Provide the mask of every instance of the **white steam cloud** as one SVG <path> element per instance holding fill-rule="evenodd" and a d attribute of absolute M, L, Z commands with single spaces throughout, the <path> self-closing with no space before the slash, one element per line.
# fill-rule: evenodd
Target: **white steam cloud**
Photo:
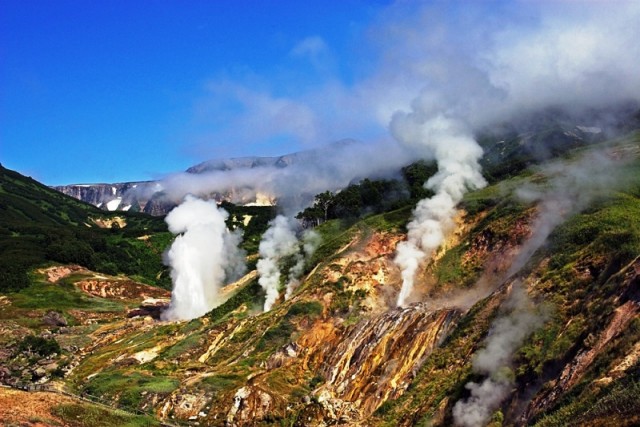
<path fill-rule="evenodd" d="M 538 214 L 532 227 L 533 233 L 523 246 L 508 271 L 507 276 L 515 274 L 523 267 L 537 249 L 543 245 L 553 230 L 571 216 L 586 208 L 595 198 L 608 196 L 624 183 L 619 173 L 624 163 L 623 159 L 615 160 L 610 153 L 599 151 L 590 151 L 574 161 L 561 161 L 548 164 L 540 171 L 550 179 L 542 188 L 528 187 L 519 188 L 517 195 L 525 201 L 539 201 Z"/>
<path fill-rule="evenodd" d="M 640 3 L 634 0 L 589 1 L 440 2 L 439 1 L 395 1 L 381 9 L 371 24 L 355 34 L 348 64 L 331 65 L 341 57 L 324 35 L 309 34 L 292 46 L 291 52 L 305 53 L 316 67 L 327 70 L 320 80 L 293 81 L 290 75 L 256 75 L 255 70 L 243 74 L 226 73 L 207 84 L 205 99 L 195 107 L 202 129 L 192 129 L 200 145 L 210 145 L 212 141 L 232 141 L 234 146 L 261 146 L 265 142 L 285 138 L 308 147 L 350 136 L 366 141 L 386 137 L 386 126 L 397 111 L 406 109 L 416 97 L 440 92 L 440 111 L 463 119 L 474 129 L 550 106 L 583 108 L 612 105 L 627 99 L 640 99 L 640 74 L 636 71 L 640 58 Z M 344 79 L 343 69 L 352 73 L 348 80 Z"/>
<path fill-rule="evenodd" d="M 318 193 L 327 190 L 335 191 L 358 179 L 388 175 L 416 159 L 426 157 L 417 138 L 401 136 L 414 150 L 409 150 L 389 138 L 387 128 L 389 122 L 395 136 L 405 133 L 396 122 L 411 121 L 414 129 L 427 134 L 432 122 L 453 121 L 457 135 L 470 135 L 479 129 L 552 106 L 575 110 L 610 106 L 626 100 L 640 100 L 640 74 L 636 71 L 640 58 L 640 2 L 619 0 L 613 3 L 596 1 L 518 2 L 514 4 L 489 2 L 462 3 L 401 1 L 379 9 L 378 15 L 355 42 L 359 47 L 349 59 L 358 78 L 343 82 L 336 66 L 319 81 L 301 83 L 278 76 L 220 73 L 234 78 L 223 77 L 206 83 L 207 95 L 194 106 L 203 129 L 190 130 L 200 146 L 219 147 L 224 140 L 234 147 L 262 146 L 287 140 L 295 149 L 315 147 L 347 137 L 357 138 L 368 143 L 331 149 L 308 161 L 286 167 L 266 167 L 195 174 L 177 174 L 163 179 L 162 188 L 169 200 L 178 201 L 190 193 L 203 197 L 232 190 L 249 194 L 258 192 L 276 199 L 292 198 L 289 215 L 294 214 Z M 291 47 L 291 54 L 312 55 L 314 61 L 334 61 L 340 58 L 322 35 L 307 35 Z M 270 82 L 290 82 L 283 89 Z"/>
<path fill-rule="evenodd" d="M 241 238 L 239 234 L 230 232 L 224 223 L 228 216 L 228 212 L 218 208 L 214 201 L 204 201 L 188 195 L 184 202 L 169 213 L 165 219 L 171 232 L 178 235 L 166 255 L 165 260 L 170 267 L 173 286 L 171 304 L 161 317 L 166 320 L 186 320 L 198 317 L 203 315 L 223 302 L 217 292 L 225 282 L 242 274 L 246 268 L 244 262 L 244 253 L 238 248 Z"/>
<path fill-rule="evenodd" d="M 413 212 L 413 219 L 408 225 L 408 239 L 398 245 L 395 261 L 400 267 L 403 281 L 398 300 L 398 306 L 404 306 L 413 288 L 416 272 L 421 261 L 432 255 L 443 242 L 448 233 L 452 230 L 456 207 L 468 189 L 482 188 L 486 183 L 480 172 L 479 160 L 484 152 L 459 122 L 441 115 L 425 119 L 424 112 L 417 106 L 412 113 L 396 115 L 392 123 L 392 130 L 397 139 L 407 145 L 415 146 L 425 151 L 426 156 L 437 160 L 438 172 L 425 183 L 425 187 L 432 190 L 436 193 L 433 197 L 420 201 Z"/>
<path fill-rule="evenodd" d="M 259 247 L 260 258 L 257 264 L 260 286 L 266 291 L 266 297 L 264 305 L 264 311 L 269 311 L 278 299 L 281 281 L 281 262 L 288 257 L 293 257 L 294 265 L 290 268 L 286 286 L 285 298 L 289 298 L 299 283 L 298 279 L 303 273 L 305 257 L 311 256 L 318 246 L 320 238 L 318 234 L 312 231 L 304 232 L 301 247 L 295 232 L 301 227 L 295 220 L 279 214 L 275 219 L 271 221 L 270 226 L 264 235 Z"/>
<path fill-rule="evenodd" d="M 381 56 L 381 66 L 384 70 L 409 58 L 409 66 L 398 69 L 398 80 L 408 87 L 417 82 L 421 95 L 411 100 L 411 113 L 399 112 L 403 107 L 396 103 L 403 97 L 406 104 L 409 92 L 400 90 L 401 97 L 387 96 L 397 104 L 391 122 L 391 132 L 397 140 L 413 149 L 421 158 L 437 160 L 439 172 L 424 185 L 436 193 L 435 197 L 419 202 L 409 227 L 408 240 L 398 246 L 396 262 L 401 269 L 403 282 L 397 305 L 404 306 L 410 296 L 419 264 L 433 255 L 451 230 L 456 206 L 466 190 L 482 187 L 485 183 L 478 164 L 483 152 L 472 137 L 473 132 L 497 122 L 516 118 L 550 106 L 566 108 L 570 111 L 583 112 L 592 107 L 604 107 L 628 99 L 640 100 L 640 77 L 626 55 L 640 61 L 640 49 L 628 38 L 639 31 L 633 28 L 629 17 L 640 18 L 639 3 L 622 2 L 611 8 L 592 3 L 571 5 L 566 2 L 541 7 L 530 3 L 526 10 L 538 19 L 527 23 L 510 8 L 499 8 L 497 17 L 513 17 L 500 26 L 483 14 L 483 5 L 472 6 L 463 15 L 456 5 L 441 7 L 437 4 L 424 7 L 409 1 L 391 6 L 392 18 L 381 22 L 380 31 L 385 36 L 382 46 L 393 40 L 393 51 Z M 383 72 L 372 79 L 379 87 L 390 74 Z M 596 52 L 600 52 L 608 60 L 600 61 Z M 562 9 L 564 15 L 559 19 L 556 9 Z M 609 25 L 617 19 L 625 25 Z M 536 62 L 522 61 L 534 55 Z M 462 38 L 460 25 L 465 28 Z"/>
<path fill-rule="evenodd" d="M 521 188 L 518 195 L 525 200 L 539 202 L 538 214 L 532 226 L 533 233 L 523 245 L 507 273 L 507 279 L 518 273 L 545 242 L 553 230 L 572 215 L 584 209 L 597 197 L 606 197 L 622 183 L 619 174 L 623 161 L 614 159 L 611 154 L 598 151 L 590 151 L 576 160 L 556 162 L 546 166 L 542 172 L 550 178 L 541 188 Z M 485 426 L 493 413 L 509 394 L 513 385 L 513 376 L 510 369 L 512 356 L 528 336 L 544 322 L 545 316 L 536 312 L 520 282 L 516 280 L 506 306 L 510 313 L 497 319 L 493 324 L 484 348 L 476 354 L 473 363 L 473 371 L 488 376 L 481 384 L 470 382 L 465 387 L 471 391 L 471 396 L 467 400 L 457 402 L 453 409 L 453 413 L 456 424 L 467 427 Z"/>
<path fill-rule="evenodd" d="M 487 424 L 492 414 L 496 410 L 512 389 L 514 382 L 511 366 L 513 354 L 522 344 L 527 337 L 543 324 L 545 316 L 538 312 L 520 283 L 516 281 L 504 306 L 508 313 L 497 318 L 493 323 L 485 342 L 484 348 L 477 352 L 473 361 L 473 371 L 488 377 L 480 383 L 468 382 L 465 387 L 471 391 L 471 396 L 466 400 L 457 402 L 453 409 L 454 419 L 457 425 L 468 427 L 480 427 Z"/>
<path fill-rule="evenodd" d="M 264 311 L 269 311 L 279 296 L 279 291 L 281 275 L 279 262 L 284 258 L 298 253 L 298 242 L 290 219 L 279 214 L 271 223 L 269 228 L 265 233 L 259 247 L 260 258 L 257 264 L 257 268 L 259 276 L 259 283 L 266 293 L 266 297 L 264 305 Z"/>
<path fill-rule="evenodd" d="M 260 194 L 277 201 L 278 205 L 286 215 L 293 216 L 309 204 L 315 195 L 327 190 L 334 191 L 341 189 L 356 181 L 366 178 L 387 177 L 397 174 L 399 169 L 415 159 L 415 155 L 405 148 L 391 141 L 384 141 L 366 144 L 350 140 L 342 140 L 321 149 L 291 154 L 281 158 L 279 163 L 274 165 L 260 165 L 253 167 L 239 167 L 228 170 L 214 170 L 201 173 L 178 173 L 167 177 L 161 181 L 161 190 L 169 201 L 181 200 L 187 193 L 207 198 L 213 193 L 225 194 L 229 192 L 235 194 L 238 200 L 231 200 L 238 203 L 253 201 Z"/>
<path fill-rule="evenodd" d="M 198 128 L 187 131 L 202 145 L 226 140 L 234 147 L 290 143 L 297 149 L 312 147 L 351 136 L 369 142 L 331 147 L 323 153 L 321 149 L 306 160 L 290 164 L 169 176 L 161 182 L 166 198 L 176 202 L 189 193 L 202 197 L 232 191 L 252 197 L 259 193 L 277 200 L 289 217 L 306 206 L 318 192 L 338 190 L 359 179 L 388 176 L 417 158 L 436 160 L 439 172 L 424 185 L 436 193 L 433 198 L 419 202 L 410 225 L 408 240 L 399 246 L 396 261 L 402 270 L 403 285 L 397 304 L 406 305 L 419 265 L 430 257 L 451 230 L 455 209 L 466 191 L 484 186 L 478 162 L 483 153 L 472 137 L 475 131 L 552 106 L 580 113 L 593 107 L 604 108 L 628 100 L 640 101 L 640 42 L 640 2 L 623 0 L 614 2 L 484 2 L 466 3 L 403 1 L 386 6 L 356 42 L 363 47 L 349 60 L 356 68 L 346 82 L 336 67 L 321 62 L 339 60 L 339 56 L 323 36 L 310 35 L 291 48 L 291 55 L 317 61 L 316 68 L 325 70 L 322 80 L 304 84 L 277 76 L 259 76 L 252 72 L 233 79 L 223 78 L 207 83 L 207 96 L 196 106 Z M 277 290 L 272 281 L 278 269 L 271 262 L 281 256 L 274 236 L 268 235 L 264 248 L 261 278 L 272 300 Z M 269 82 L 290 82 L 285 89 Z M 541 229 L 541 243 L 549 233 Z M 388 124 L 395 140 L 387 135 Z"/>
<path fill-rule="evenodd" d="M 288 282 L 286 287 L 285 300 L 288 300 L 300 283 L 299 278 L 303 275 L 306 259 L 309 259 L 320 245 L 321 239 L 320 235 L 316 232 L 312 230 L 304 230 L 302 237 L 302 250 L 295 254 L 295 264 L 290 268 Z"/>

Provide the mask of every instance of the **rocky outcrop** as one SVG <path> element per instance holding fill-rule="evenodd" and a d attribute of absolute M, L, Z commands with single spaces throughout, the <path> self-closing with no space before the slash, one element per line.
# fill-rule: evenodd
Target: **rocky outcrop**
<path fill-rule="evenodd" d="M 406 308 L 397 308 L 363 322 L 353 329 L 332 346 L 331 350 L 322 355 L 322 372 L 328 381 L 324 388 L 333 396 L 354 403 L 364 415 L 369 415 L 388 399 L 399 397 L 410 384 L 417 368 L 421 363 L 438 345 L 461 315 L 460 311 L 447 309 L 431 311 L 420 303 Z"/>
<path fill-rule="evenodd" d="M 174 208 L 179 200 L 171 200 L 165 197 L 160 181 L 140 181 L 136 182 L 85 184 L 75 184 L 52 187 L 65 194 L 108 211 L 141 211 L 156 216 L 166 215 L 170 210 Z M 185 173 L 198 174 L 244 169 L 267 168 L 285 168 L 300 162 L 318 163 L 328 156 L 335 154 L 335 150 L 344 148 L 357 142 L 348 139 L 339 141 L 323 148 L 273 157 L 246 157 L 226 159 L 217 159 L 203 162 L 187 169 Z M 242 188 L 231 188 L 222 193 L 213 192 L 206 197 L 219 201 L 225 200 L 240 204 L 248 204 L 253 203 L 264 204 L 264 197 L 256 193 L 255 188 L 246 187 Z M 271 199 L 268 204 L 273 204 Z"/>
<path fill-rule="evenodd" d="M 534 416 L 550 408 L 563 396 L 581 381 L 589 369 L 597 358 L 605 353 L 607 345 L 626 330 L 633 321 L 640 318 L 640 258 L 636 258 L 633 262 L 620 272 L 612 277 L 609 282 L 616 285 L 620 295 L 613 300 L 616 306 L 607 322 L 597 335 L 591 335 L 586 338 L 575 355 L 564 366 L 557 377 L 549 382 L 544 390 L 534 397 L 521 417 L 523 423 Z M 600 385 L 610 384 L 614 377 L 621 377 L 622 373 L 638 362 L 639 356 L 637 347 L 640 347 L 640 343 L 636 343 L 627 356 L 619 363 L 612 368 L 609 374 L 597 380 Z"/>
<path fill-rule="evenodd" d="M 146 201 L 146 194 L 151 194 L 155 191 L 156 183 L 152 181 L 144 182 L 131 182 L 108 184 L 77 184 L 53 187 L 54 189 L 77 199 L 109 211 L 124 210 L 140 211 L 145 207 Z"/>

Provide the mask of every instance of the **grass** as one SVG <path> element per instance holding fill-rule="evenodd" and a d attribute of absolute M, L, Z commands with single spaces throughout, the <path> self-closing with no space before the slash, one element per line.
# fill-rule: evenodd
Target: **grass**
<path fill-rule="evenodd" d="M 30 178 L 0 166 L 0 291 L 14 291 L 30 286 L 26 271 L 50 262 L 81 264 L 87 268 L 111 274 L 123 273 L 138 276 L 139 280 L 149 284 L 166 286 L 170 283 L 166 268 L 162 265 L 161 253 L 172 238 L 163 219 L 139 213 L 123 212 L 106 212 L 51 189 Z M 115 216 L 124 217 L 127 224 L 123 229 L 102 229 L 93 224 L 96 218 L 111 218 Z M 151 237 L 147 241 L 137 240 L 142 235 Z"/>
<path fill-rule="evenodd" d="M 216 393 L 229 390 L 238 386 L 243 383 L 246 378 L 245 376 L 236 374 L 218 374 L 216 375 L 208 376 L 202 379 L 201 383 L 206 389 Z"/>
<path fill-rule="evenodd" d="M 409 221 L 411 217 L 413 209 L 413 206 L 406 206 L 399 209 L 381 214 L 371 216 L 365 219 L 363 223 L 372 228 L 378 231 L 397 232 L 403 231 L 405 226 Z"/>
<path fill-rule="evenodd" d="M 52 408 L 52 413 L 63 420 L 65 426 L 72 427 L 83 427 L 87 426 L 98 427 L 146 427 L 161 426 L 160 422 L 149 416 L 142 416 L 130 414 L 123 411 L 110 409 L 86 403 L 71 403 L 69 404 L 62 404 Z"/>
<path fill-rule="evenodd" d="M 202 335 L 197 333 L 192 333 L 174 345 L 164 349 L 159 356 L 162 359 L 174 359 L 178 357 L 184 353 L 188 351 L 196 348 L 200 346 L 202 339 Z"/>
<path fill-rule="evenodd" d="M 264 292 L 258 283 L 257 278 L 246 285 L 226 301 L 206 314 L 214 324 L 218 323 L 224 320 L 228 314 L 240 307 L 240 306 L 245 305 L 249 308 L 256 303 L 263 300 Z"/>
<path fill-rule="evenodd" d="M 178 387 L 179 383 L 177 379 L 161 376 L 154 376 L 139 372 L 126 372 L 110 370 L 102 372 L 91 378 L 84 389 L 84 393 L 101 398 L 117 399 L 118 405 L 127 409 L 138 409 L 142 401 L 143 397 L 142 392 L 147 392 L 156 394 L 167 395 L 173 391 Z"/>
<path fill-rule="evenodd" d="M 294 326 L 288 319 L 284 319 L 272 327 L 271 327 L 265 332 L 256 345 L 256 351 L 262 351 L 266 349 L 274 350 L 284 345 L 290 341 L 291 335 L 295 330 Z"/>
<path fill-rule="evenodd" d="M 323 305 L 316 301 L 301 301 L 291 305 L 285 316 L 285 319 L 289 319 L 300 316 L 309 318 L 314 319 L 322 315 L 323 309 Z"/>
<path fill-rule="evenodd" d="M 71 309 L 83 309 L 95 312 L 122 312 L 124 308 L 123 304 L 119 302 L 87 295 L 66 280 L 65 282 L 53 284 L 42 282 L 33 284 L 29 287 L 19 292 L 8 295 L 15 307 L 25 309 L 54 310 L 63 311 Z"/>

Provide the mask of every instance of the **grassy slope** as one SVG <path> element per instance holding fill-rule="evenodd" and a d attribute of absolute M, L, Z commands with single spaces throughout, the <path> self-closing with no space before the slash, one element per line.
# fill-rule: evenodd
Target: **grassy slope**
<path fill-rule="evenodd" d="M 52 262 L 73 263 L 111 274 L 123 273 L 135 275 L 137 279 L 152 285 L 168 286 L 169 281 L 166 269 L 162 264 L 160 254 L 169 242 L 171 238 L 162 219 L 138 213 L 106 212 L 55 191 L 33 180 L 0 166 L 0 291 L 21 289 L 29 285 L 27 271 L 36 266 Z M 121 229 L 101 229 L 95 225 L 94 220 L 113 218 L 117 216 L 123 217 L 127 225 Z M 138 240 L 141 236 L 153 234 L 153 238 L 146 241 Z"/>
<path fill-rule="evenodd" d="M 558 369 L 578 352 L 587 336 L 597 336 L 611 318 L 613 310 L 620 303 L 614 275 L 640 254 L 640 158 L 625 166 L 622 174 L 626 185 L 623 190 L 604 195 L 583 212 L 572 217 L 553 232 L 547 245 L 541 248 L 524 271 L 533 293 L 551 314 L 550 319 L 526 341 L 516 354 L 513 367 L 517 390 L 510 398 L 512 404 L 528 393 L 540 390 L 540 383 L 559 375 Z M 381 424 L 427 425 L 452 422 L 450 411 L 457 400 L 468 395 L 463 384 L 482 379 L 471 372 L 471 355 L 480 348 L 502 295 L 498 293 L 476 304 L 442 346 L 425 363 L 407 393 L 396 401 L 387 402 L 378 412 Z M 640 365 L 636 362 L 627 375 L 605 387 L 592 387 L 591 382 L 604 374 L 622 360 L 640 338 L 640 321 L 637 317 L 624 332 L 605 347 L 580 383 L 546 413 L 536 415 L 542 426 L 567 425 L 573 422 L 590 423 L 614 415 L 635 414 L 640 408 L 637 398 L 632 397 L 637 387 Z M 509 189 L 516 187 L 511 183 L 502 183 L 468 195 L 464 203 L 472 214 L 481 213 L 485 216 L 459 246 L 451 249 L 434 270 L 439 280 L 473 283 L 476 272 L 464 268 L 463 257 L 474 235 L 492 228 L 492 235 L 500 230 L 509 232 L 509 226 L 527 207 L 510 201 Z M 637 149 L 640 145 L 640 135 L 636 134 L 621 142 Z M 520 183 L 530 175 L 526 173 L 519 178 Z M 588 277 L 580 273 L 586 269 L 591 272 Z M 501 411 L 493 419 L 502 419 Z"/>
<path fill-rule="evenodd" d="M 340 308 L 357 307 L 357 297 L 328 284 L 317 281 L 317 276 L 312 276 L 297 289 L 298 300 L 278 305 L 269 313 L 252 317 L 251 308 L 261 303 L 261 292 L 255 281 L 250 282 L 225 304 L 210 313 L 206 322 L 198 321 L 160 328 L 144 334 L 132 335 L 130 340 L 111 345 L 74 373 L 78 381 L 117 354 L 151 348 L 171 337 L 180 337 L 164 348 L 154 362 L 131 366 L 111 366 L 85 384 L 87 389 L 126 404 L 143 408 L 145 401 L 131 401 L 128 396 L 146 389 L 162 388 L 158 395 L 165 395 L 179 378 L 190 372 L 207 373 L 202 379 L 191 384 L 191 391 L 212 393 L 214 407 L 227 405 L 236 389 L 246 384 L 246 378 L 283 345 L 295 338 L 299 328 L 320 314 L 312 299 L 329 291 L 337 293 L 328 315 L 345 316 Z M 512 397 L 516 402 L 521 394 L 535 389 L 536 378 L 555 375 L 552 369 L 572 357 L 585 337 L 600 330 L 610 317 L 615 297 L 615 286 L 604 286 L 613 274 L 640 252 L 640 190 L 640 176 L 637 162 L 627 166 L 628 185 L 624 190 L 600 199 L 587 210 L 573 217 L 553 233 L 548 244 L 535 255 L 527 269 L 530 279 L 538 284 L 531 291 L 542 299 L 551 316 L 549 321 L 529 338 L 516 354 L 513 370 L 517 391 Z M 451 423 L 452 404 L 467 394 L 464 386 L 468 381 L 481 379 L 471 371 L 472 354 L 479 349 L 505 293 L 499 292 L 475 305 L 460 322 L 457 328 L 425 362 L 405 396 L 382 406 L 372 422 L 387 425 L 426 425 L 432 422 Z M 511 191 L 526 182 L 539 180 L 538 176 L 526 171 L 510 180 L 467 195 L 463 205 L 468 211 L 468 221 L 475 224 L 458 246 L 451 248 L 438 264 L 429 267 L 440 286 L 456 284 L 467 286 L 474 282 L 482 270 L 462 262 L 475 236 L 488 233 L 497 241 L 507 239 L 516 223 L 531 214 L 532 206 L 515 200 Z M 608 347 L 579 386 L 546 415 L 537 415 L 544 425 L 559 425 L 579 416 L 586 420 L 608 416 L 617 401 L 635 410 L 628 391 L 636 383 L 632 374 L 602 390 L 587 388 L 590 381 L 619 361 L 639 337 L 640 326 L 636 320 L 626 332 Z M 402 231 L 410 215 L 410 207 L 369 217 L 352 225 L 335 220 L 324 224 L 316 229 L 323 237 L 323 244 L 307 267 L 307 271 L 319 264 L 329 266 L 334 255 L 357 235 L 377 231 Z M 312 376 L 286 368 L 274 370 L 263 379 L 283 398 L 296 402 L 311 390 Z M 213 337 L 235 335 L 205 363 L 197 362 L 195 355 L 202 355 Z M 595 279 L 588 287 L 576 274 L 576 265 L 593 264 Z M 126 392 L 121 394 L 122 378 L 134 378 Z M 241 321 L 248 322 L 236 332 L 233 328 Z M 295 315 L 303 312 L 303 324 Z M 640 141 L 637 137 L 630 142 L 637 145 Z M 499 410 L 494 419 L 503 417 Z"/>
<path fill-rule="evenodd" d="M 266 315 L 252 316 L 249 310 L 261 301 L 261 292 L 255 281 L 250 282 L 225 304 L 210 313 L 205 320 L 163 326 L 142 332 L 132 332 L 127 339 L 107 346 L 76 370 L 71 379 L 87 391 L 113 399 L 130 408 L 144 407 L 145 401 L 139 396 L 143 390 L 164 397 L 178 386 L 177 378 L 195 372 L 207 372 L 207 376 L 192 384 L 193 390 L 205 390 L 214 395 L 214 403 L 226 404 L 254 368 L 294 337 L 300 324 L 318 315 L 318 307 L 306 299 L 323 290 L 326 284 L 317 282 L 313 276 L 297 290 L 304 300 L 280 305 Z M 598 332 L 611 315 L 616 289 L 610 277 L 640 252 L 640 165 L 636 162 L 625 171 L 630 184 L 624 190 L 601 199 L 587 210 L 571 219 L 552 234 L 549 244 L 541 249 L 528 267 L 537 282 L 533 292 L 543 298 L 553 314 L 550 320 L 525 343 L 516 355 L 514 371 L 518 392 L 530 391 L 535 378 L 553 375 L 553 368 L 570 358 L 589 334 Z M 436 352 L 427 359 L 407 393 L 399 399 L 384 404 L 373 421 L 388 425 L 430 423 L 442 413 L 448 423 L 453 402 L 465 394 L 464 383 L 477 379 L 471 372 L 471 356 L 480 346 L 504 294 L 499 293 L 476 304 L 461 321 L 457 328 Z M 596 391 L 588 384 L 622 358 L 640 337 L 640 326 L 636 320 L 627 331 L 610 345 L 578 386 L 546 414 L 537 417 L 541 425 L 559 425 L 581 417 L 586 422 L 593 418 L 609 416 L 614 409 L 636 410 L 632 391 L 637 389 L 637 364 L 625 378 Z M 526 172 L 508 181 L 468 195 L 463 203 L 471 218 L 477 217 L 476 225 L 459 245 L 451 249 L 433 270 L 440 283 L 471 284 L 480 272 L 477 268 L 460 268 L 469 243 L 475 236 L 488 230 L 498 239 L 508 235 L 512 226 L 530 207 L 514 201 L 509 192 L 533 176 Z M 370 217 L 349 227 L 339 221 L 330 221 L 318 228 L 325 242 L 308 266 L 307 271 L 318 264 L 328 264 L 336 253 L 357 234 L 378 230 L 402 230 L 410 215 L 410 207 Z M 268 379 L 276 391 L 297 402 L 312 388 L 306 384 L 314 378 L 295 378 L 294 373 L 276 369 Z M 105 363 L 119 354 L 145 350 L 167 340 L 171 342 L 152 363 L 106 367 Z M 226 327 L 245 320 L 249 323 L 204 364 L 194 360 L 194 354 L 202 354 L 214 337 L 231 333 Z M 587 283 L 575 273 L 580 266 L 590 266 L 594 278 Z M 86 383 L 86 375 L 105 369 Z M 640 145 L 637 135 L 629 142 Z M 73 300 L 70 304 L 82 305 L 86 302 Z"/>

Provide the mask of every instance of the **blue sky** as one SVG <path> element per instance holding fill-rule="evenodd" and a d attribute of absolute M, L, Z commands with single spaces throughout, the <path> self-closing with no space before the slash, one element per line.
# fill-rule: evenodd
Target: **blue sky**
<path fill-rule="evenodd" d="M 640 25 L 640 2 L 636 0 L 601 1 L 597 0 L 383 0 L 289 1 L 211 0 L 207 1 L 143 0 L 80 1 L 4 0 L 0 2 L 0 163 L 51 185 L 157 179 L 209 159 L 256 155 L 278 155 L 319 146 L 345 138 L 357 138 L 375 148 L 399 143 L 391 125 L 395 117 L 411 113 L 418 123 L 440 115 L 454 118 L 469 131 L 550 105 L 589 108 L 630 99 L 640 101 Z M 370 166 L 372 171 L 388 161 L 389 152 L 384 149 Z M 417 144 L 415 155 L 422 157 L 435 154 Z"/>
<path fill-rule="evenodd" d="M 241 87 L 249 87 L 276 99 L 288 96 L 330 78 L 348 85 L 362 69 L 355 53 L 364 30 L 386 2 L 348 0 L 323 2 L 218 0 L 214 1 L 54 1 L 4 0 L 0 5 L 0 159 L 3 165 L 50 184 L 141 180 L 180 170 L 209 158 L 248 155 L 275 155 L 307 147 L 286 132 L 267 132 L 264 139 L 256 134 L 235 136 L 228 123 L 242 127 L 241 119 L 233 119 L 234 108 L 246 109 L 236 98 Z"/>

